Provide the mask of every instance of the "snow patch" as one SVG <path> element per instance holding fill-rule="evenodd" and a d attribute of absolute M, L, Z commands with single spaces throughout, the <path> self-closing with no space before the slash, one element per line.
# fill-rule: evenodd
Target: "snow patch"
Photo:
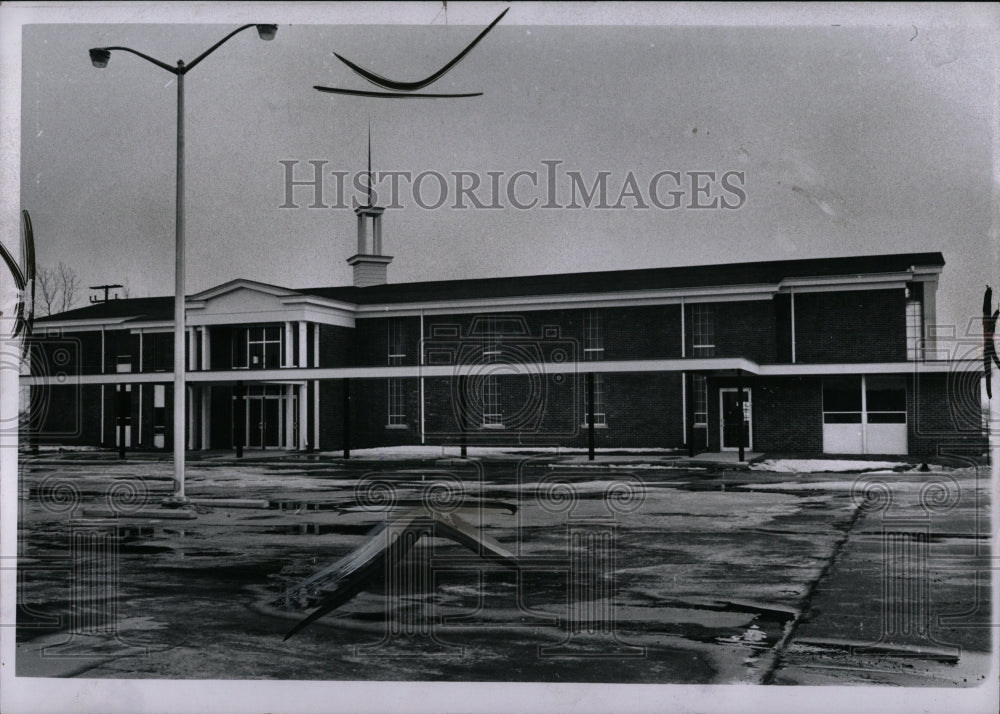
<path fill-rule="evenodd" d="M 765 471 L 777 473 L 813 473 L 830 472 L 837 473 L 881 470 L 883 473 L 892 472 L 897 469 L 912 469 L 915 465 L 903 462 L 823 459 L 769 459 L 753 463 L 748 467 L 752 470 Z"/>

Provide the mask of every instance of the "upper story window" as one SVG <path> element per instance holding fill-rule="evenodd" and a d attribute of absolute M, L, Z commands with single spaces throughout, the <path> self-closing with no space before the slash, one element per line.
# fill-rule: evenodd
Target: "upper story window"
<path fill-rule="evenodd" d="M 484 319 L 482 325 L 484 332 L 484 347 L 483 356 L 484 362 L 490 363 L 498 361 L 501 355 L 502 329 L 501 321 L 495 317 L 491 316 Z"/>
<path fill-rule="evenodd" d="M 714 314 L 712 305 L 694 304 L 691 311 L 692 323 L 692 357 L 713 357 L 715 353 Z"/>
<path fill-rule="evenodd" d="M 585 314 L 584 325 L 584 332 L 583 351 L 585 360 L 603 359 L 604 350 L 603 333 L 600 313 L 596 310 L 590 310 Z"/>
<path fill-rule="evenodd" d="M 401 318 L 390 318 L 387 323 L 387 364 L 390 366 L 403 364 L 406 356 L 405 337 L 404 323 Z"/>
<path fill-rule="evenodd" d="M 600 312 L 596 310 L 590 310 L 585 314 L 584 321 L 583 360 L 599 360 L 604 358 L 604 335 Z M 596 373 L 593 377 L 593 400 L 594 422 L 595 427 L 603 427 L 607 426 L 605 407 L 605 389 L 604 374 Z M 589 415 L 587 405 L 584 404 L 582 425 L 589 426 Z"/>
<path fill-rule="evenodd" d="M 907 360 L 919 360 L 923 358 L 922 341 L 923 314 L 921 301 L 917 299 L 908 299 L 906 302 L 906 332 Z"/>
<path fill-rule="evenodd" d="M 252 326 L 254 327 L 237 328 L 234 332 L 233 357 L 233 367 L 254 369 L 277 368 L 281 367 L 283 329 L 279 326 Z"/>

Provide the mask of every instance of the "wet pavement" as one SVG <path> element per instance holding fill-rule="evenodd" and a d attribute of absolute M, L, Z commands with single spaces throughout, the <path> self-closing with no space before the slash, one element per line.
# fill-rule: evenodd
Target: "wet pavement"
<path fill-rule="evenodd" d="M 54 455 L 25 461 L 20 481 L 18 675 L 164 678 L 822 684 L 879 683 L 938 686 L 977 686 L 988 674 L 991 639 L 988 476 L 974 468 L 857 474 L 793 474 L 678 465 L 661 460 L 589 464 L 548 454 L 521 460 L 365 463 L 322 457 L 188 462 L 187 495 L 197 500 L 191 519 L 159 505 L 172 489 L 172 464 L 151 459 L 115 460 Z M 452 541 L 424 536 L 397 567 L 373 579 L 359 595 L 288 640 L 281 638 L 310 611 L 281 593 L 367 542 L 371 528 L 415 504 L 463 517 L 518 556 L 520 569 L 505 568 Z M 495 507 L 496 501 L 516 506 L 515 514 Z"/>

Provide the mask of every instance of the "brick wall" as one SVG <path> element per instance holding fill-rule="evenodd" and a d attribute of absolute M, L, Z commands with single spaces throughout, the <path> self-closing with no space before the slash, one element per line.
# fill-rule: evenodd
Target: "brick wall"
<path fill-rule="evenodd" d="M 822 452 L 822 392 L 821 379 L 817 377 L 746 378 L 743 382 L 744 388 L 751 390 L 752 427 L 752 447 L 754 451 L 801 452 Z M 736 388 L 736 379 L 709 378 L 708 423 L 710 450 L 718 450 L 720 445 L 719 388 Z"/>
<path fill-rule="evenodd" d="M 869 362 L 906 360 L 905 292 L 901 289 L 803 293 L 795 294 L 796 356 L 797 362 Z"/>
<path fill-rule="evenodd" d="M 319 325 L 320 355 L 320 367 L 338 367 L 352 364 L 354 356 L 354 329 L 335 325 Z"/>
<path fill-rule="evenodd" d="M 386 366 L 388 362 L 388 333 L 390 321 L 397 321 L 402 330 L 403 345 L 405 357 L 400 362 L 405 365 L 419 365 L 420 317 L 399 317 L 397 318 L 369 318 L 356 320 L 352 338 L 354 347 L 352 364 L 359 366 Z"/>
<path fill-rule="evenodd" d="M 775 308 L 771 300 L 703 303 L 711 310 L 714 330 L 715 357 L 746 357 L 760 363 L 774 362 L 776 358 Z M 689 302 L 686 306 L 685 327 L 688 348 L 686 352 L 688 357 L 694 356 L 692 352 L 694 323 L 692 315 L 695 305 Z"/>
<path fill-rule="evenodd" d="M 908 377 L 907 412 L 909 453 L 929 456 L 946 452 L 951 447 L 963 453 L 987 451 L 987 439 L 980 424 L 982 420 L 979 372 L 923 375 Z"/>

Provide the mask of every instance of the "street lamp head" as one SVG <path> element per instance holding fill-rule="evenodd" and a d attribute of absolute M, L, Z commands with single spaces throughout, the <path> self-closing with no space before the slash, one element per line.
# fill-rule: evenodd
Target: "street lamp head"
<path fill-rule="evenodd" d="M 276 34 L 277 29 L 277 25 L 273 24 L 257 24 L 256 27 L 260 39 L 267 41 L 273 40 Z"/>
<path fill-rule="evenodd" d="M 111 54 L 109 50 L 102 48 L 94 48 L 89 50 L 90 57 L 93 65 L 97 68 L 105 68 L 107 65 Z"/>

